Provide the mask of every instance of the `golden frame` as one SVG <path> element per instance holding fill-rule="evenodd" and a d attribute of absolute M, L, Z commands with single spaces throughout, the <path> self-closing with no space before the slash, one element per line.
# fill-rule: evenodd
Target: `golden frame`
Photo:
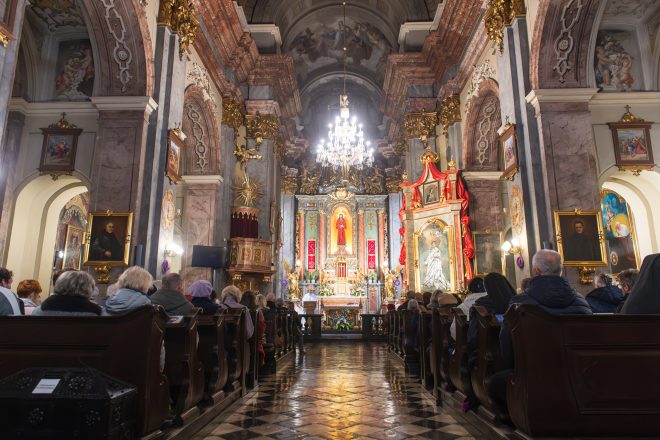
<path fill-rule="evenodd" d="M 81 254 L 85 246 L 85 231 L 81 228 L 75 227 L 77 226 L 67 225 L 67 228 L 65 236 L 65 243 L 63 255 L 62 260 L 62 269 L 66 269 L 67 256 L 68 256 L 70 251 L 69 244 L 69 240 L 72 234 L 72 231 L 75 230 L 80 232 L 80 249 Z M 72 269 L 80 270 L 81 266 L 81 256 L 79 253 L 78 264 Z"/>
<path fill-rule="evenodd" d="M 421 291 L 421 272 L 419 266 L 419 237 L 421 236 L 425 229 L 432 225 L 440 227 L 442 231 L 447 233 L 449 254 L 450 278 L 451 289 L 450 292 L 456 292 L 456 264 L 454 234 L 454 228 L 438 218 L 434 218 L 426 221 L 418 230 L 413 233 L 414 261 L 413 260 L 415 275 L 415 291 Z"/>
<path fill-rule="evenodd" d="M 653 157 L 653 148 L 651 142 L 650 129 L 653 123 L 640 120 L 637 122 L 616 122 L 607 124 L 611 130 L 613 142 L 613 146 L 615 155 L 615 163 L 619 170 L 627 170 L 632 171 L 636 176 L 643 170 L 651 170 L 656 166 Z M 619 131 L 636 130 L 643 133 L 647 155 L 647 159 L 629 160 L 623 158 L 621 152 L 621 148 L 619 136 Z"/>
<path fill-rule="evenodd" d="M 602 206 L 606 193 L 610 193 L 616 196 L 626 204 L 627 211 L 630 222 L 631 237 L 633 244 L 633 249 L 635 256 L 636 269 L 639 269 L 641 265 L 641 260 L 638 248 L 639 246 L 634 215 L 626 199 L 617 192 L 603 187 L 600 192 L 600 196 L 601 216 L 602 214 Z M 604 238 L 607 243 L 607 238 L 605 236 L 605 230 L 603 225 Z M 616 273 L 612 272 L 613 276 L 617 277 L 620 272 Z M 607 254 L 606 258 L 609 266 L 609 254 Z M 608 268 L 612 269 L 611 264 Z M 607 244 L 606 245 L 607 250 Z"/>
<path fill-rule="evenodd" d="M 181 135 L 181 131 L 177 128 L 168 130 L 167 143 L 166 170 L 166 175 L 171 184 L 177 184 L 181 179 L 181 169 L 184 146 L 184 141 Z"/>
<path fill-rule="evenodd" d="M 321 210 L 324 214 L 325 240 L 323 252 L 325 253 L 324 264 L 328 258 L 332 258 L 340 256 L 355 257 L 358 255 L 358 243 L 359 213 L 351 203 L 347 202 L 338 202 L 329 204 L 326 208 Z M 330 220 L 332 219 L 335 211 L 339 207 L 344 207 L 351 216 L 351 252 L 346 254 L 338 253 L 339 252 L 333 253 L 332 234 L 334 226 Z M 319 226 L 321 221 L 321 217 L 319 214 Z"/>
<path fill-rule="evenodd" d="M 556 236 L 558 251 L 561 255 L 564 266 L 571 267 L 598 266 L 608 266 L 607 255 L 607 251 L 603 226 L 602 221 L 602 215 L 601 210 L 590 210 L 584 211 L 580 209 L 576 209 L 571 211 L 564 211 L 558 210 L 554 211 L 554 220 L 556 232 Z M 585 261 L 566 261 L 564 254 L 564 250 L 563 239 L 560 220 L 562 216 L 578 216 L 582 217 L 595 216 L 598 230 L 598 242 L 601 255 L 601 260 Z"/>
<path fill-rule="evenodd" d="M 475 276 L 483 276 L 488 274 L 488 272 L 479 272 L 478 260 L 477 255 L 477 235 L 498 235 L 499 241 L 496 248 L 501 254 L 501 274 L 505 276 L 506 270 L 506 257 L 504 253 L 501 249 L 502 244 L 504 239 L 504 233 L 501 231 L 484 230 L 482 231 L 473 231 L 473 237 L 475 249 L 474 266 L 474 272 Z"/>
<path fill-rule="evenodd" d="M 519 169 L 519 164 L 515 124 L 507 123 L 504 128 L 504 132 L 499 137 L 500 148 L 502 156 L 504 170 L 501 179 L 513 180 Z M 509 141 L 510 138 L 512 141 L 512 150 L 513 156 L 511 165 L 507 166 L 505 150 L 505 143 Z"/>
<path fill-rule="evenodd" d="M 110 211 L 101 211 L 97 212 L 89 212 L 88 217 L 87 230 L 84 235 L 84 242 L 83 266 L 126 266 L 129 264 L 131 237 L 131 233 L 133 216 L 133 212 L 121 212 L 117 213 Z M 101 218 L 110 219 L 117 219 L 126 218 L 125 229 L 123 256 L 122 260 L 102 260 L 98 259 L 94 260 L 90 260 L 90 248 L 92 244 L 92 234 L 95 228 Z"/>

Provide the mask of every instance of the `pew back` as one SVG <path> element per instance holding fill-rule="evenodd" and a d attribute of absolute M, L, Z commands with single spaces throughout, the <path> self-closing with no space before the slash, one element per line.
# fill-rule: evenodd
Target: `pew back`
<path fill-rule="evenodd" d="M 470 374 L 472 386 L 474 393 L 482 405 L 483 405 L 495 415 L 500 415 L 505 408 L 498 408 L 497 404 L 492 400 L 488 392 L 489 380 L 494 373 L 501 371 L 505 368 L 501 354 L 499 341 L 500 327 L 500 323 L 496 317 L 488 312 L 483 306 L 474 306 L 474 310 L 473 319 L 477 319 L 478 329 L 478 341 L 476 363 Z"/>
<path fill-rule="evenodd" d="M 224 338 L 225 316 L 226 310 L 221 309 L 214 315 L 199 316 L 198 325 L 199 343 L 198 348 L 200 359 L 204 365 L 205 377 L 205 391 L 207 394 L 207 399 L 213 400 L 213 396 L 218 393 L 221 393 L 227 382 L 228 374 L 227 355 L 224 344 Z"/>
<path fill-rule="evenodd" d="M 468 364 L 468 352 L 467 348 L 468 332 L 468 327 L 469 323 L 462 309 L 453 307 L 452 311 L 456 325 L 456 333 L 455 350 L 453 355 L 450 360 L 450 375 L 452 384 L 465 395 L 471 394 L 471 385 Z"/>

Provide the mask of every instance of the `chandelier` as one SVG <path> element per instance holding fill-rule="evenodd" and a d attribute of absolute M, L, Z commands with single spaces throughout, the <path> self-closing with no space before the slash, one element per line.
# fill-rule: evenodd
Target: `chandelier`
<path fill-rule="evenodd" d="M 346 91 L 346 47 L 342 47 L 344 51 L 343 74 L 343 93 L 339 96 L 340 112 L 336 118 L 334 124 L 329 123 L 328 139 L 320 141 L 317 151 L 317 162 L 326 167 L 341 168 L 345 181 L 348 176 L 348 170 L 352 167 L 360 170 L 365 166 L 371 166 L 373 162 L 373 149 L 369 148 L 370 142 L 364 140 L 362 125 L 355 116 L 350 117 L 349 100 Z M 346 2 L 343 2 L 344 16 L 344 23 L 346 23 Z"/>

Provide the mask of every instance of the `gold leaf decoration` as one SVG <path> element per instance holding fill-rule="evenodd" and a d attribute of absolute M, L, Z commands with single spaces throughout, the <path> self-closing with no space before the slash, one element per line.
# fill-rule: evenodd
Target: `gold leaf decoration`
<path fill-rule="evenodd" d="M 263 195 L 263 184 L 256 178 L 251 178 L 248 174 L 244 174 L 243 179 L 231 186 L 234 192 L 234 206 L 253 207 Z"/>

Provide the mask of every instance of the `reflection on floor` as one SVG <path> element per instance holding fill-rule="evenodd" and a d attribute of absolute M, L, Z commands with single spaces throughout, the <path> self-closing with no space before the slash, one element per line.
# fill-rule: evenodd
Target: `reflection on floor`
<path fill-rule="evenodd" d="M 262 381 L 257 392 L 251 394 L 228 409 L 195 436 L 194 440 L 241 439 L 367 439 L 454 439 L 485 438 L 468 423 L 459 424 L 458 420 L 464 420 L 461 414 L 435 405 L 434 399 L 422 391 L 421 385 L 411 377 L 406 377 L 399 362 L 389 357 L 384 344 L 339 342 L 332 344 L 307 344 L 307 354 L 296 360 L 294 365 Z"/>

